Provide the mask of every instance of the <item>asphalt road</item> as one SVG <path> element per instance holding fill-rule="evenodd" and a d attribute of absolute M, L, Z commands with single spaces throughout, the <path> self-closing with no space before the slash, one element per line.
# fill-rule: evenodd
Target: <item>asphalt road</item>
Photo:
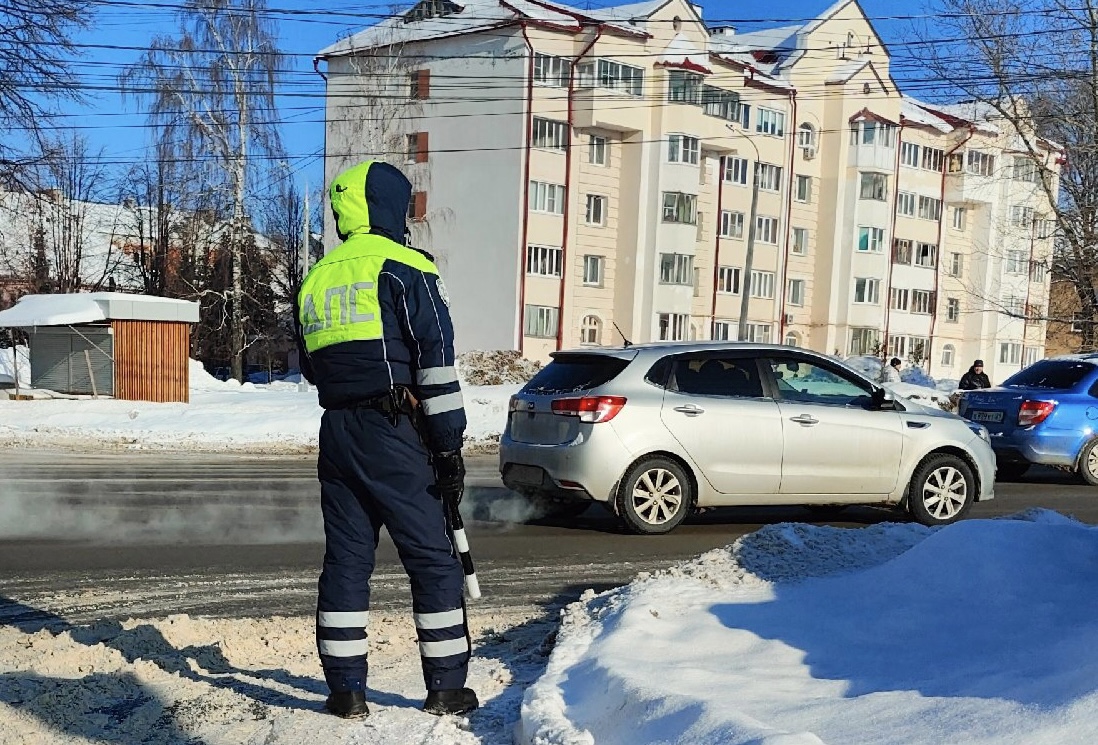
<path fill-rule="evenodd" d="M 323 551 L 314 461 L 307 457 L 266 458 L 152 453 L 98 454 L 46 453 L 0 450 L 0 623 L 20 614 L 55 613 L 74 623 L 106 618 L 163 616 L 174 613 L 232 616 L 310 614 L 315 600 L 315 582 Z M 649 571 L 727 544 L 767 523 L 817 520 L 813 514 L 799 508 L 723 508 L 700 514 L 668 536 L 648 537 L 625 534 L 610 514 L 595 506 L 577 520 L 561 521 L 537 519 L 526 512 L 524 502 L 501 487 L 494 457 L 470 458 L 466 511 L 486 518 L 466 521 L 485 596 L 478 604 L 483 608 L 540 605 L 552 608 L 575 599 L 586 588 L 603 589 L 626 582 L 641 571 Z M 973 518 L 1007 514 L 1037 506 L 1056 510 L 1098 524 L 1098 490 L 1079 483 L 1069 475 L 1050 470 L 1037 473 L 1022 483 L 998 484 L 996 500 L 974 506 Z M 407 602 L 407 584 L 392 545 L 383 538 L 374 584 L 374 607 L 395 607 Z M 898 518 L 895 513 L 875 508 L 851 508 L 830 524 L 853 527 Z"/>

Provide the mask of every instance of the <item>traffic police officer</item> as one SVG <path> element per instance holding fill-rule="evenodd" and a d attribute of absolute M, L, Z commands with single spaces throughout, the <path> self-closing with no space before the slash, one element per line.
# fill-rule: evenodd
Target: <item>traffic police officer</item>
<path fill-rule="evenodd" d="M 445 287 L 430 256 L 406 245 L 406 220 L 412 184 L 397 168 L 382 162 L 364 162 L 341 173 L 330 187 L 330 199 L 342 244 L 318 262 L 304 280 L 296 301 L 295 318 L 305 377 L 317 387 L 323 409 L 318 466 L 326 545 L 317 609 L 317 646 L 330 694 L 325 708 L 344 718 L 366 716 L 367 630 L 371 575 L 381 526 L 386 526 L 411 581 L 414 615 L 427 694 L 424 710 L 436 714 L 464 713 L 479 706 L 475 692 L 465 687 L 471 648 L 463 599 L 464 574 L 449 537 L 440 496 L 460 499 L 465 472 L 460 452 L 466 420 L 455 364 L 452 326 Z M 413 424 L 413 408 L 418 403 L 425 424 L 418 433 Z"/>

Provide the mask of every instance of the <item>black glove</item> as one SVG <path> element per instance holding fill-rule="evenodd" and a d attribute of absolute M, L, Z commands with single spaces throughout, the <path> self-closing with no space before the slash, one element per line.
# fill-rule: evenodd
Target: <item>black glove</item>
<path fill-rule="evenodd" d="M 465 470 L 462 454 L 459 450 L 455 450 L 433 454 L 433 461 L 439 498 L 458 505 L 463 497 Z"/>

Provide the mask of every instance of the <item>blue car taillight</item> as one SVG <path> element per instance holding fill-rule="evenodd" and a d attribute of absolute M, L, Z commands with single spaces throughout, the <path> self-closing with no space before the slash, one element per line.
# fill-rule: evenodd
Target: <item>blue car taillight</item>
<path fill-rule="evenodd" d="M 1031 400 L 1026 400 L 1022 404 L 1019 410 L 1018 417 L 1018 425 L 1021 427 L 1033 426 L 1042 422 L 1052 414 L 1056 406 L 1056 402 Z"/>

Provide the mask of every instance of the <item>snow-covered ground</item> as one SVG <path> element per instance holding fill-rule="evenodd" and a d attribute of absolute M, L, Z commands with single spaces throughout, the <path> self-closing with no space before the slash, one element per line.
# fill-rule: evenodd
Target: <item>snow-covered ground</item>
<path fill-rule="evenodd" d="M 417 711 L 423 696 L 414 629 L 407 613 L 371 613 L 371 717 L 348 723 L 320 712 L 325 692 L 315 657 L 311 618 L 209 619 L 184 616 L 73 626 L 57 617 L 40 622 L 16 602 L 0 606 L 0 743 L 291 745 L 306 743 L 465 745 L 553 745 L 821 745 L 967 743 L 994 745 L 1089 745 L 1098 741 L 1098 530 L 1048 511 L 1033 511 L 1010 519 L 971 520 L 935 530 L 912 524 L 881 524 L 857 530 L 789 523 L 767 527 L 731 545 L 598 596 L 591 592 L 565 610 L 560 628 L 533 609 L 485 610 L 491 598 L 470 605 L 474 655 L 470 678 L 485 706 L 469 716 L 437 719 Z"/>
<path fill-rule="evenodd" d="M 116 401 L 86 397 L 43 398 L 30 401 L 0 400 L 0 445 L 134 448 L 219 451 L 310 451 L 316 448 L 322 409 L 318 406 L 316 390 L 299 391 L 296 383 L 278 382 L 262 385 L 217 380 L 206 373 L 198 362 L 191 362 L 191 400 L 189 404 Z M 508 400 L 519 388 L 517 384 L 490 386 L 465 386 L 464 393 L 468 415 L 467 444 L 474 447 L 496 443 L 506 422 Z M 0 350 L 0 376 L 11 368 L 11 349 Z M 21 380 L 29 379 L 29 369 L 22 371 L 25 351 L 20 354 Z"/>

